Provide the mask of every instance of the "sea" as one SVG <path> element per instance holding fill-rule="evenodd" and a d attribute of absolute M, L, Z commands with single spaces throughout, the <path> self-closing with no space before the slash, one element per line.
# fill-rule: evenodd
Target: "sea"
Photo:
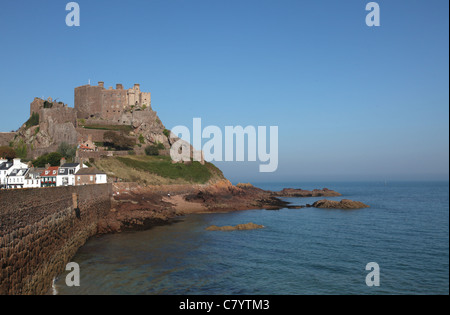
<path fill-rule="evenodd" d="M 80 266 L 80 287 L 67 287 L 66 282 L 69 270 L 55 279 L 54 293 L 62 295 L 107 295 L 355 295 L 414 295 L 449 294 L 449 182 L 378 182 L 280 183 L 262 183 L 256 185 L 264 189 L 277 190 L 287 187 L 309 189 L 325 187 L 343 193 L 342 197 L 326 198 L 333 200 L 350 199 L 367 203 L 371 208 L 355 210 L 315 209 L 316 208 L 241 211 L 224 213 L 187 215 L 168 225 L 154 227 L 150 230 L 94 237 L 83 246 L 72 260 Z M 204 230 L 209 226 L 237 225 L 251 222 L 266 226 L 259 230 L 221 232 Z M 283 198 L 296 205 L 310 204 L 324 198 Z M 368 286 L 368 280 L 375 280 L 371 263 L 375 263 L 379 272 L 379 286 Z"/>

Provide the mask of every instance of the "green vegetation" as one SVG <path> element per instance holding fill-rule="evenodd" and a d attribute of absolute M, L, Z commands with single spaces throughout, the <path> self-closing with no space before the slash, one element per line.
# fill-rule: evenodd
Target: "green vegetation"
<path fill-rule="evenodd" d="M 0 148 L 0 158 L 4 158 L 8 160 L 11 160 L 17 157 L 17 155 L 15 151 L 12 147 L 2 146 Z"/>
<path fill-rule="evenodd" d="M 40 131 L 40 127 L 37 127 L 35 130 L 35 135 L 37 135 Z"/>
<path fill-rule="evenodd" d="M 164 145 L 160 142 L 155 143 L 157 144 L 150 145 L 145 148 L 145 152 L 147 156 L 157 156 L 161 153 L 158 151 L 166 149 L 165 148 Z"/>
<path fill-rule="evenodd" d="M 77 148 L 76 146 L 72 146 L 66 143 L 67 142 L 61 142 L 57 150 L 57 152 L 63 156 L 65 158 L 70 161 L 73 161 L 75 157 Z"/>
<path fill-rule="evenodd" d="M 27 146 L 23 139 L 20 139 L 18 143 L 15 143 L 14 148 L 14 149 L 16 153 L 18 158 L 25 159 L 27 156 Z"/>
<path fill-rule="evenodd" d="M 52 102 L 44 101 L 44 108 L 52 108 L 53 107 L 53 103 Z"/>
<path fill-rule="evenodd" d="M 37 113 L 33 113 L 30 118 L 29 118 L 25 124 L 26 128 L 27 129 L 28 129 L 33 126 L 35 126 L 39 124 L 39 114 Z"/>
<path fill-rule="evenodd" d="M 142 110 L 145 110 L 147 107 L 147 105 L 145 104 L 142 105 Z"/>
<path fill-rule="evenodd" d="M 158 156 L 159 154 L 159 149 L 154 145 L 150 145 L 145 148 L 145 152 L 147 156 Z"/>
<path fill-rule="evenodd" d="M 113 131 L 109 131 L 104 134 L 104 142 L 105 146 L 111 147 L 117 150 L 129 150 L 133 148 L 136 143 L 135 144 L 135 139 L 127 137 L 122 134 L 119 134 Z"/>
<path fill-rule="evenodd" d="M 145 144 L 145 139 L 143 135 L 141 133 L 139 136 L 139 141 L 141 144 Z"/>
<path fill-rule="evenodd" d="M 41 156 L 37 158 L 37 159 L 33 161 L 33 165 L 36 167 L 40 167 L 41 168 L 46 166 L 46 164 L 50 164 L 52 166 L 58 166 L 60 165 L 60 161 L 63 157 L 60 153 L 56 152 L 52 152 Z"/>
<path fill-rule="evenodd" d="M 92 124 L 94 125 L 83 125 L 83 128 L 87 129 L 96 130 L 103 130 L 118 131 L 129 132 L 133 131 L 133 127 L 129 125 L 98 125 Z"/>
<path fill-rule="evenodd" d="M 138 157 L 116 157 L 116 159 L 126 166 L 141 171 L 152 173 L 165 178 L 174 179 L 181 179 L 188 182 L 199 183 L 205 183 L 211 179 L 213 175 L 213 171 L 217 172 L 218 170 L 211 164 L 202 165 L 198 162 L 194 162 L 187 164 L 173 164 L 170 157 L 162 156 L 155 157 L 153 156 L 140 156 Z"/>
<path fill-rule="evenodd" d="M 168 129 L 164 129 L 163 133 L 168 139 L 170 136 L 170 131 Z"/>

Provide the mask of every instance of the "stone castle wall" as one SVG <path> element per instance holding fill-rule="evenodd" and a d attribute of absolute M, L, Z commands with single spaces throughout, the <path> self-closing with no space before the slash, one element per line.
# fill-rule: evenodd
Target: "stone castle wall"
<path fill-rule="evenodd" d="M 92 137 L 92 141 L 97 142 L 104 142 L 104 134 L 109 130 L 90 129 L 80 128 L 76 128 L 76 131 L 78 135 L 78 142 L 84 141 L 88 139 L 89 135 L 93 136 Z"/>
<path fill-rule="evenodd" d="M 86 85 L 79 87 L 75 88 L 75 109 L 77 113 L 77 118 L 81 119 L 96 118 L 100 118 L 102 113 L 102 93 L 103 87 L 99 86 L 94 86 Z"/>
<path fill-rule="evenodd" d="M 65 266 L 72 258 L 80 247 L 84 245 L 86 241 L 97 233 L 97 223 L 110 212 L 112 188 L 111 184 L 103 185 L 80 186 L 18 190 L 0 190 L 0 267 L 0 295 L 9 294 L 48 294 L 53 278 L 65 271 Z M 75 211 L 77 204 L 79 211 Z"/>
<path fill-rule="evenodd" d="M 9 146 L 9 143 L 14 139 L 15 133 L 5 133 L 1 132 L 0 135 L 0 146 Z"/>
<path fill-rule="evenodd" d="M 147 92 L 141 92 L 139 84 L 135 84 L 134 88 L 126 90 L 121 84 L 117 84 L 116 89 L 110 88 L 105 90 L 103 81 L 96 86 L 86 85 L 75 88 L 75 108 L 79 119 L 101 119 L 109 121 L 112 123 L 123 124 L 129 124 L 131 117 L 123 114 L 135 107 L 142 108 L 145 104 L 145 108 L 151 110 L 151 93 Z"/>

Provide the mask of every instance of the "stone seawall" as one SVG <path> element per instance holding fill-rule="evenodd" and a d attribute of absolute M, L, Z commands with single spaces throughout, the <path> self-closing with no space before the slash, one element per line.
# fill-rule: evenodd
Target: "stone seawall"
<path fill-rule="evenodd" d="M 65 266 L 75 254 L 80 247 L 84 245 L 89 238 L 97 234 L 98 222 L 111 211 L 112 184 L 98 185 L 17 190 L 4 190 L 0 192 L 0 295 L 11 294 L 45 294 L 49 292 L 54 277 L 65 271 Z"/>

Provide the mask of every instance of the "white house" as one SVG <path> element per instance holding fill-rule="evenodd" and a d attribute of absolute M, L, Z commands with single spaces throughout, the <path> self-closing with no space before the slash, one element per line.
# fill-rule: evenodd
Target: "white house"
<path fill-rule="evenodd" d="M 13 167 L 13 162 L 9 162 L 6 160 L 0 160 L 0 188 L 7 188 L 7 177 L 11 172 L 13 170 L 12 165 Z"/>
<path fill-rule="evenodd" d="M 42 170 L 38 170 L 30 169 L 30 170 L 26 176 L 25 179 L 24 188 L 40 188 L 41 186 L 41 178 L 40 174 L 42 173 Z"/>
<path fill-rule="evenodd" d="M 100 174 L 96 174 L 96 184 L 106 184 L 107 182 L 107 175 L 104 173 L 98 173 Z"/>
<path fill-rule="evenodd" d="M 3 160 L 0 160 L 0 188 L 8 188 L 8 176 L 16 169 L 26 169 L 28 168 L 27 164 L 21 163 L 20 159 L 14 159 L 13 161 L 9 161 L 5 160 L 1 159 Z"/>
<path fill-rule="evenodd" d="M 75 186 L 83 185 L 104 184 L 108 183 L 107 182 L 107 174 L 98 170 L 94 168 L 82 168 L 76 173 Z"/>
<path fill-rule="evenodd" d="M 26 168 L 22 169 L 15 168 L 7 177 L 7 188 L 10 189 L 17 189 L 24 188 L 26 174 L 30 171 Z"/>
<path fill-rule="evenodd" d="M 75 174 L 80 170 L 81 166 L 79 163 L 66 163 L 59 167 L 58 174 L 56 180 L 56 186 L 75 186 Z"/>

